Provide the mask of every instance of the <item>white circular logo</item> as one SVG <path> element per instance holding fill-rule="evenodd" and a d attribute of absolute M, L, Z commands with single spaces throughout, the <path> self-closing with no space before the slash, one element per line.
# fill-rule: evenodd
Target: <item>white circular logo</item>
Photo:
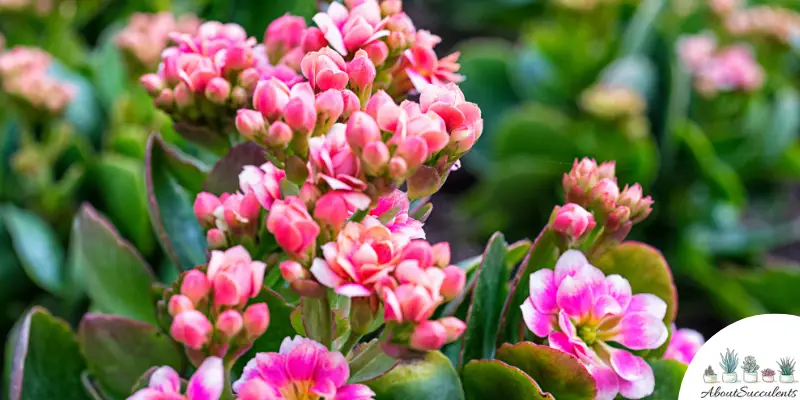
<path fill-rule="evenodd" d="M 681 385 L 679 400 L 716 399 L 735 398 L 739 399 L 800 398 L 800 317 L 790 315 L 768 314 L 747 318 L 728 326 L 712 337 L 702 346 L 693 359 L 688 368 Z"/>

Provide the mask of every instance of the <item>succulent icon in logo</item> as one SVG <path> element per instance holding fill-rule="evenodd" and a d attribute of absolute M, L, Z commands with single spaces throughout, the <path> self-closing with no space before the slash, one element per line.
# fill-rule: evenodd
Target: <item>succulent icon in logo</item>
<path fill-rule="evenodd" d="M 750 383 L 756 383 L 758 380 L 758 374 L 759 366 L 754 356 L 750 355 L 745 358 L 742 367 L 744 372 L 743 377 L 745 382 Z"/>
<path fill-rule="evenodd" d="M 781 358 L 778 363 L 780 374 L 779 381 L 782 383 L 790 383 L 794 382 L 794 377 L 793 375 L 795 370 L 796 362 L 793 358 L 787 358 Z"/>
<path fill-rule="evenodd" d="M 762 377 L 762 381 L 765 382 L 774 382 L 775 374 L 776 376 L 776 371 L 773 370 L 769 368 L 768 368 L 761 370 Z"/>
<path fill-rule="evenodd" d="M 707 369 L 705 371 L 703 376 L 704 382 L 709 383 L 717 383 L 719 379 L 718 375 L 716 373 L 710 364 Z"/>
<path fill-rule="evenodd" d="M 721 360 L 720 365 L 722 369 L 723 373 L 722 380 L 726 383 L 734 383 L 738 381 L 738 376 L 736 370 L 739 364 L 739 358 L 738 354 L 734 351 L 730 349 L 726 349 L 726 354 L 720 354 Z"/>

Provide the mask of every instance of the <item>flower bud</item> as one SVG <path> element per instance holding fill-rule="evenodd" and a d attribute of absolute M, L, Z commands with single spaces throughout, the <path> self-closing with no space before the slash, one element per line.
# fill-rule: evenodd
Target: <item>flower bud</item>
<path fill-rule="evenodd" d="M 348 143 L 355 151 L 359 151 L 364 148 L 367 144 L 381 140 L 381 132 L 375 120 L 369 114 L 358 111 L 353 113 L 348 121 L 345 132 Z"/>
<path fill-rule="evenodd" d="M 399 49 L 407 47 L 408 42 L 405 34 L 401 32 L 394 31 L 389 33 L 390 34 L 387 40 L 388 45 L 393 49 Z"/>
<path fill-rule="evenodd" d="M 289 100 L 289 90 L 284 83 L 272 77 L 271 79 L 258 82 L 253 95 L 253 105 L 266 119 L 273 120 L 280 116 Z"/>
<path fill-rule="evenodd" d="M 369 57 L 367 52 L 363 50 L 359 50 L 355 55 L 352 61 L 349 62 L 347 66 L 347 75 L 348 73 L 350 83 L 356 88 L 362 91 L 374 82 L 376 75 L 376 67 Z"/>
<path fill-rule="evenodd" d="M 335 122 L 342 115 L 344 107 L 344 100 L 340 91 L 332 89 L 329 89 L 317 95 L 315 101 L 315 106 L 318 113 L 321 114 L 322 118 L 330 123 Z"/>
<path fill-rule="evenodd" d="M 287 14 L 276 19 L 270 23 L 265 33 L 264 42 L 268 53 L 272 56 L 279 55 L 287 50 L 299 46 L 303 33 L 306 28 L 306 24 L 304 18 Z"/>
<path fill-rule="evenodd" d="M 424 351 L 432 351 L 437 350 L 443 346 L 447 340 L 447 332 L 443 324 L 436 321 L 424 321 L 416 326 L 411 336 L 409 344 L 412 348 Z"/>
<path fill-rule="evenodd" d="M 293 98 L 288 102 L 284 108 L 284 121 L 294 130 L 305 133 L 312 132 L 316 124 L 317 116 L 316 109 L 311 105 L 307 103 L 300 98 Z"/>
<path fill-rule="evenodd" d="M 247 91 L 245 88 L 237 86 L 238 87 L 234 87 L 231 93 L 231 98 L 233 106 L 238 107 L 244 107 L 248 106 L 249 102 L 249 96 Z"/>
<path fill-rule="evenodd" d="M 228 49 L 225 58 L 225 65 L 224 67 L 226 71 L 236 71 L 251 67 L 254 63 L 254 56 L 253 49 L 249 46 L 239 44 Z"/>
<path fill-rule="evenodd" d="M 405 178 L 408 172 L 407 164 L 403 158 L 399 157 L 392 157 L 389 163 L 389 174 L 392 179 L 397 180 L 401 180 Z"/>
<path fill-rule="evenodd" d="M 281 121 L 277 121 L 272 123 L 268 131 L 267 138 L 267 143 L 271 146 L 277 148 L 285 148 L 291 141 L 293 137 L 293 133 L 291 128 L 285 123 Z"/>
<path fill-rule="evenodd" d="M 237 129 L 241 135 L 250 140 L 254 140 L 264 133 L 264 119 L 261 113 L 257 111 L 246 109 L 241 109 L 237 111 L 235 123 Z"/>
<path fill-rule="evenodd" d="M 379 66 L 383 65 L 388 57 L 389 53 L 389 49 L 387 45 L 384 41 L 377 40 L 370 43 L 364 47 L 364 51 L 368 54 L 369 59 L 371 60 L 374 65 Z"/>
<path fill-rule="evenodd" d="M 438 322 L 444 326 L 446 333 L 446 343 L 450 343 L 455 341 L 462 335 L 466 328 L 466 324 L 462 321 L 455 317 L 446 317 L 438 320 Z"/>
<path fill-rule="evenodd" d="M 327 289 L 314 280 L 308 279 L 300 279 L 291 283 L 290 286 L 295 293 L 302 297 L 315 298 L 322 298 L 326 293 Z"/>
<path fill-rule="evenodd" d="M 362 153 L 362 160 L 367 171 L 374 174 L 378 174 L 389 162 L 390 157 L 389 150 L 385 143 L 378 141 L 374 141 L 365 146 Z"/>
<path fill-rule="evenodd" d="M 290 283 L 300 279 L 306 279 L 310 276 L 308 272 L 302 265 L 295 261 L 289 260 L 281 262 L 280 267 L 281 274 L 284 280 Z"/>
<path fill-rule="evenodd" d="M 361 107 L 359 98 L 357 96 L 353 91 L 346 89 L 341 91 L 341 93 L 343 100 L 343 108 L 342 117 L 345 119 L 349 119 L 354 112 L 359 111 Z"/>
<path fill-rule="evenodd" d="M 600 179 L 611 178 L 615 178 L 615 164 L 614 160 L 609 162 L 604 162 L 600 164 L 597 168 L 597 178 Z"/>
<path fill-rule="evenodd" d="M 194 102 L 194 98 L 192 93 L 188 86 L 182 82 L 175 87 L 174 92 L 174 100 L 176 105 L 181 109 L 185 109 L 191 106 Z"/>
<path fill-rule="evenodd" d="M 327 45 L 328 43 L 324 35 L 320 29 L 316 27 L 310 27 L 304 31 L 301 40 L 301 45 L 304 52 L 308 53 L 318 51 Z"/>
<path fill-rule="evenodd" d="M 240 72 L 238 78 L 238 86 L 244 88 L 248 90 L 255 90 L 256 87 L 260 79 L 260 74 L 256 68 L 248 68 Z"/>
<path fill-rule="evenodd" d="M 200 350 L 210 340 L 213 330 L 213 326 L 206 316 L 195 310 L 187 310 L 178 314 L 173 320 L 170 330 L 172 337 L 177 341 L 184 344 L 187 347 L 196 350 Z"/>
<path fill-rule="evenodd" d="M 328 225 L 337 231 L 341 229 L 349 217 L 348 207 L 344 197 L 336 192 L 328 192 L 320 197 L 316 202 L 313 213 L 315 219 L 323 225 Z"/>
<path fill-rule="evenodd" d="M 223 104 L 227 101 L 229 97 L 231 92 L 231 88 L 230 84 L 226 79 L 219 77 L 213 77 L 208 83 L 205 90 L 205 95 L 208 100 L 217 104 Z"/>
<path fill-rule="evenodd" d="M 164 84 L 161 78 L 157 75 L 152 73 L 144 75 L 140 78 L 140 82 L 142 85 L 151 96 L 155 96 L 159 94 L 162 90 L 164 88 Z"/>
<path fill-rule="evenodd" d="M 609 212 L 613 210 L 616 205 L 617 198 L 619 197 L 620 192 L 615 178 L 603 178 L 596 183 L 591 189 L 590 194 L 590 198 L 594 204 L 598 204 L 601 209 L 605 212 Z"/>
<path fill-rule="evenodd" d="M 384 16 L 392 16 L 398 14 L 402 11 L 402 0 L 383 0 L 380 4 L 381 11 Z"/>
<path fill-rule="evenodd" d="M 451 256 L 450 246 L 448 242 L 440 242 L 432 246 L 433 258 L 433 264 L 443 268 L 449 265 Z"/>
<path fill-rule="evenodd" d="M 466 272 L 457 266 L 453 265 L 444 268 L 443 271 L 445 276 L 440 291 L 441 295 L 448 301 L 453 299 L 459 295 L 463 290 L 466 283 Z"/>
<path fill-rule="evenodd" d="M 619 228 L 630 220 L 631 210 L 626 206 L 618 206 L 606 216 L 605 225 L 605 229 L 611 232 L 618 230 Z"/>
<path fill-rule="evenodd" d="M 223 248 L 227 246 L 227 239 L 225 233 L 220 230 L 221 229 L 213 228 L 207 232 L 206 237 L 207 243 L 209 248 L 213 250 Z"/>
<path fill-rule="evenodd" d="M 184 295 L 177 294 L 170 297 L 168 305 L 168 311 L 170 315 L 174 317 L 184 311 L 193 310 L 194 306 L 192 302 L 189 298 Z"/>
<path fill-rule="evenodd" d="M 408 166 L 408 168 L 412 170 L 418 167 L 424 163 L 428 156 L 428 147 L 425 141 L 421 137 L 413 136 L 405 139 L 398 147 L 397 154 L 404 158 Z"/>
<path fill-rule="evenodd" d="M 223 312 L 218 316 L 215 325 L 216 325 L 216 329 L 222 333 L 226 339 L 230 339 L 237 335 L 242 329 L 244 324 L 242 314 L 236 310 L 231 309 Z"/>
<path fill-rule="evenodd" d="M 215 218 L 214 213 L 222 204 L 218 197 L 208 192 L 200 192 L 196 198 L 193 207 L 194 213 L 198 221 L 202 226 L 207 227 L 214 226 Z"/>
<path fill-rule="evenodd" d="M 573 203 L 569 203 L 559 208 L 554 219 L 551 224 L 551 228 L 556 232 L 564 234 L 573 240 L 579 238 L 596 227 L 596 223 L 592 214 L 578 205 Z"/>
<path fill-rule="evenodd" d="M 160 94 L 154 99 L 154 105 L 159 108 L 166 109 L 170 109 L 174 104 L 174 95 L 172 90 L 166 88 L 161 90 Z"/>
<path fill-rule="evenodd" d="M 193 304 L 196 304 L 203 300 L 208 294 L 210 290 L 210 284 L 205 274 L 197 269 L 194 269 L 187 272 L 183 278 L 181 283 L 180 292 L 191 300 Z"/>
<path fill-rule="evenodd" d="M 410 200 L 416 199 L 431 195 L 439 189 L 441 184 L 441 176 L 435 168 L 429 166 L 423 165 L 416 170 L 407 180 L 407 193 Z"/>
<path fill-rule="evenodd" d="M 244 313 L 244 328 L 248 341 L 252 341 L 261 336 L 268 328 L 270 320 L 270 314 L 266 303 L 258 303 L 248 306 Z"/>

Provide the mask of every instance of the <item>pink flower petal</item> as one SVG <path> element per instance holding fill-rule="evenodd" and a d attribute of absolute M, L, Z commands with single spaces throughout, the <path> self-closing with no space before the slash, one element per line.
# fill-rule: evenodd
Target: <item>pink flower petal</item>
<path fill-rule="evenodd" d="M 613 400 L 619 392 L 620 386 L 620 381 L 615 372 L 610 368 L 606 366 L 599 366 L 591 364 L 587 365 L 587 369 L 596 381 L 597 393 L 595 400 Z"/>
<path fill-rule="evenodd" d="M 314 382 L 328 381 L 332 384 L 335 394 L 335 389 L 345 384 L 350 374 L 348 363 L 345 357 L 340 352 L 328 352 L 318 360 L 317 368 L 314 373 Z M 334 393 L 326 394 L 318 394 L 322 396 L 330 396 Z"/>
<path fill-rule="evenodd" d="M 365 385 L 357 384 L 350 384 L 342 386 L 338 389 L 336 395 L 332 400 L 370 400 L 374 399 L 375 393 Z"/>
<path fill-rule="evenodd" d="M 647 363 L 640 359 L 641 363 L 639 370 L 638 380 L 627 380 L 623 378 L 619 380 L 619 390 L 621 395 L 629 399 L 641 399 L 652 394 L 654 390 L 655 381 L 652 369 Z"/>
<path fill-rule="evenodd" d="M 622 308 L 619 304 L 616 299 L 609 295 L 604 295 L 597 298 L 593 307 L 592 313 L 595 319 L 599 320 L 608 315 L 617 315 L 622 312 Z"/>
<path fill-rule="evenodd" d="M 542 269 L 533 273 L 530 277 L 530 297 L 534 306 L 539 312 L 549 314 L 555 314 L 558 310 L 558 306 L 556 300 L 557 288 L 555 284 L 554 274 L 553 270 L 547 269 Z"/>
<path fill-rule="evenodd" d="M 426 78 L 421 75 L 415 71 L 407 67 L 406 72 L 415 89 L 419 92 L 422 92 L 427 86 L 431 85 Z"/>
<path fill-rule="evenodd" d="M 369 289 L 362 285 L 353 283 L 341 285 L 334 290 L 338 294 L 347 297 L 365 297 L 370 296 L 371 292 Z"/>
<path fill-rule="evenodd" d="M 577 338 L 577 330 L 575 326 L 572 322 L 568 315 L 562 310 L 558 315 L 558 324 L 561 331 L 565 333 L 571 340 Z"/>
<path fill-rule="evenodd" d="M 530 298 L 529 298 L 520 306 L 525 324 L 536 336 L 542 337 L 546 337 L 553 331 L 554 314 L 544 314 L 539 312 L 533 304 Z"/>
<path fill-rule="evenodd" d="M 629 281 L 617 274 L 606 277 L 606 281 L 609 293 L 609 295 L 616 299 L 623 310 L 627 309 L 631 301 L 632 295 L 631 287 Z"/>
<path fill-rule="evenodd" d="M 556 285 L 559 286 L 565 277 L 574 275 L 582 268 L 589 263 L 584 254 L 577 250 L 568 250 L 560 256 L 554 269 L 555 273 L 554 276 Z"/>
<path fill-rule="evenodd" d="M 187 387 L 186 396 L 188 400 L 218 400 L 222 393 L 224 385 L 224 371 L 222 359 L 218 357 L 210 357 L 205 360 L 194 374 L 190 380 Z"/>
<path fill-rule="evenodd" d="M 318 13 L 312 18 L 323 33 L 330 46 L 342 55 L 347 55 L 347 52 L 341 32 L 329 15 L 324 13 Z"/>
<path fill-rule="evenodd" d="M 573 347 L 572 343 L 567 335 L 562 332 L 552 332 L 548 338 L 548 343 L 550 347 L 572 355 L 576 355 Z"/>
<path fill-rule="evenodd" d="M 315 259 L 312 264 L 310 271 L 319 282 L 326 287 L 336 288 L 343 284 L 343 279 L 332 269 L 326 261 L 319 259 Z"/>
<path fill-rule="evenodd" d="M 616 341 L 632 350 L 637 350 L 654 349 L 660 347 L 665 342 L 668 335 L 668 331 L 662 320 L 646 313 L 632 313 L 624 316 L 617 327 L 619 331 L 611 340 Z"/>
<path fill-rule="evenodd" d="M 667 304 L 660 298 L 652 294 L 637 294 L 632 296 L 631 301 L 625 313 L 647 313 L 660 320 L 665 317 L 667 309 Z"/>
<path fill-rule="evenodd" d="M 556 299 L 559 308 L 569 316 L 579 319 L 582 319 L 591 313 L 593 304 L 593 295 L 590 286 L 576 277 L 566 276 L 562 281 L 557 290 Z"/>
<path fill-rule="evenodd" d="M 168 366 L 164 366 L 155 370 L 151 375 L 149 382 L 149 387 L 164 393 L 180 393 L 180 377 L 175 370 Z"/>
<path fill-rule="evenodd" d="M 610 363 L 615 372 L 624 380 L 633 381 L 641 379 L 645 376 L 647 364 L 642 358 L 634 355 L 627 351 L 606 346 L 605 349 L 610 353 Z"/>
<path fill-rule="evenodd" d="M 290 351 L 286 358 L 286 368 L 288 375 L 292 380 L 297 381 L 310 380 L 313 376 L 317 363 L 317 359 L 319 351 L 317 347 L 312 343 L 305 341 Z"/>

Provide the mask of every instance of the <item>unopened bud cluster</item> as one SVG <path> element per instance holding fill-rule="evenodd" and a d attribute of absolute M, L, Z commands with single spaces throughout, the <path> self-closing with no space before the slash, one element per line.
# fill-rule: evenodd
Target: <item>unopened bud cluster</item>
<path fill-rule="evenodd" d="M 185 15 L 176 19 L 171 12 L 162 12 L 154 14 L 140 13 L 133 13 L 127 26 L 119 32 L 115 39 L 115 43 L 125 56 L 132 73 L 141 71 L 145 72 L 155 70 L 161 60 L 161 54 L 170 44 L 170 37 L 171 33 L 186 34 L 195 34 L 200 26 L 200 20 L 195 15 Z"/>
<path fill-rule="evenodd" d="M 24 109 L 55 116 L 61 115 L 76 93 L 76 88 L 70 84 L 59 80 L 49 75 L 48 70 L 52 62 L 51 55 L 37 48 L 19 46 L 0 53 L 0 80 L 3 92 Z"/>

